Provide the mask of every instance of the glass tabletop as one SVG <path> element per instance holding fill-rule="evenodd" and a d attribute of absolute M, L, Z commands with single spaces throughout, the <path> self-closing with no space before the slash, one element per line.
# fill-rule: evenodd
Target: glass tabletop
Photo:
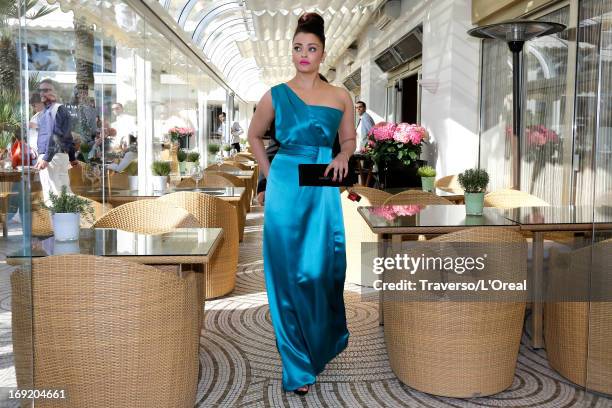
<path fill-rule="evenodd" d="M 411 229 L 422 231 L 429 229 L 457 229 L 469 226 L 518 226 L 515 222 L 504 217 L 502 212 L 493 208 L 485 208 L 482 216 L 466 215 L 465 205 L 392 205 L 390 206 L 381 206 L 359 207 L 359 212 L 374 231 L 383 229 L 389 231 L 379 231 L 377 232 L 391 233 L 398 232 L 409 233 Z"/>
<path fill-rule="evenodd" d="M 252 177 L 253 173 L 253 171 L 247 170 L 242 170 L 238 171 L 234 170 L 220 170 L 221 172 L 239 177 Z"/>
<path fill-rule="evenodd" d="M 222 228 L 181 228 L 169 233 L 153 235 L 140 234 L 114 229 L 87 229 L 80 230 L 80 237 L 78 241 L 69 241 L 61 242 L 55 241 L 54 236 L 44 239 L 32 238 L 32 248 L 25 248 L 7 255 L 7 259 L 34 257 L 44 257 L 52 255 L 69 254 L 121 257 L 187 257 L 207 257 L 222 235 Z"/>
<path fill-rule="evenodd" d="M 441 197 L 464 197 L 464 192 L 460 190 L 445 189 L 435 188 L 434 194 Z M 405 191 L 423 191 L 418 188 L 408 188 L 404 187 L 402 188 L 394 188 L 384 189 L 383 191 L 387 192 L 394 195 Z"/>
<path fill-rule="evenodd" d="M 186 191 L 191 192 L 199 192 L 223 198 L 224 197 L 239 197 L 244 193 L 245 187 L 201 187 L 197 189 L 193 187 L 187 187 L 185 188 L 169 189 L 163 192 L 159 191 L 153 191 L 141 192 L 138 190 L 114 190 L 110 195 L 106 193 L 106 197 L 118 198 L 122 197 L 147 198 L 156 198 L 170 193 Z M 74 194 L 85 195 L 89 197 L 96 195 L 102 196 L 102 190 L 92 190 L 87 188 L 81 189 L 73 189 Z"/>
<path fill-rule="evenodd" d="M 572 225 L 585 224 L 612 224 L 612 206 L 601 206 L 597 207 L 589 206 L 578 206 L 568 205 L 566 206 L 523 207 L 512 209 L 504 210 L 505 217 L 522 225 L 551 225 L 568 224 Z"/>

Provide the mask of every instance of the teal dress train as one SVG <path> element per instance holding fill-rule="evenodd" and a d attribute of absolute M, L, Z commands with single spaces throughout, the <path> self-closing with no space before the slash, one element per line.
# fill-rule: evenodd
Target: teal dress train
<path fill-rule="evenodd" d="M 339 189 L 335 187 L 300 187 L 298 181 L 298 163 L 330 163 L 332 159 L 332 147 L 343 114 L 341 110 L 327 106 L 306 104 L 284 83 L 270 89 L 275 113 L 275 131 L 280 147 L 271 165 L 267 181 L 265 206 L 263 251 L 265 279 L 271 318 L 283 367 L 282 381 L 284 390 L 290 391 L 314 382 L 327 363 L 347 347 L 349 334 L 347 327 L 343 295 L 346 267 L 345 237 Z"/>

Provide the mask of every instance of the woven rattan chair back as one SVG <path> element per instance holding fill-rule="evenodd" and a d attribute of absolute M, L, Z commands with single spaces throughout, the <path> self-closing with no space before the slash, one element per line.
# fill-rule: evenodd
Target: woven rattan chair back
<path fill-rule="evenodd" d="M 84 168 L 84 163 L 79 161 L 77 165 L 71 167 L 68 171 L 70 186 L 73 187 L 83 186 L 90 185 L 89 181 L 86 181 L 83 174 Z"/>
<path fill-rule="evenodd" d="M 217 172 L 208 171 L 204 173 L 203 184 L 206 187 L 244 187 L 244 182 L 237 177 Z M 246 222 L 246 215 L 248 203 L 248 195 L 246 191 L 245 193 L 240 201 L 232 204 L 237 207 L 239 231 L 240 240 L 242 241 Z"/>
<path fill-rule="evenodd" d="M 196 274 L 192 273 L 183 278 L 174 273 L 122 260 L 80 255 L 64 255 L 33 259 L 31 273 L 18 270 L 11 275 L 12 297 L 13 344 L 17 382 L 20 388 L 56 389 L 59 383 L 68 397 L 61 402 L 45 403 L 41 406 L 77 408 L 139 407 L 192 408 L 195 404 L 198 376 L 199 324 L 198 286 Z"/>
<path fill-rule="evenodd" d="M 509 209 L 523 207 L 531 207 L 550 206 L 547 202 L 537 197 L 526 192 L 512 189 L 504 189 L 486 194 L 484 203 L 486 207 L 492 207 L 505 209 Z"/>
<path fill-rule="evenodd" d="M 125 172 L 117 172 L 110 170 L 107 173 L 107 183 L 109 191 L 124 190 L 129 189 L 129 175 Z"/>
<path fill-rule="evenodd" d="M 200 193 L 190 192 L 179 192 L 163 196 L 158 200 L 183 208 L 197 218 L 201 227 L 210 228 L 214 227 L 223 229 L 223 239 L 213 257 L 207 265 L 204 286 L 206 299 L 210 299 L 225 295 L 231 292 L 235 286 L 239 252 L 238 248 L 239 242 L 238 220 L 236 211 L 234 206 L 216 197 Z"/>
<path fill-rule="evenodd" d="M 517 361 L 524 318 L 525 302 L 499 301 L 410 301 L 396 298 L 383 303 L 385 330 L 385 341 L 392 370 L 402 382 L 415 389 L 434 395 L 461 398 L 491 395 L 503 391 L 512 385 Z M 526 240 L 518 233 L 509 229 L 484 227 L 464 230 L 435 238 L 428 242 L 445 242 L 463 246 L 467 243 L 487 243 L 487 267 L 483 273 L 492 273 L 491 279 L 498 278 L 508 282 L 520 282 L 527 277 Z M 414 248 L 415 256 L 421 256 L 423 248 Z M 388 276 L 389 281 L 394 281 L 393 276 Z M 399 272 L 389 271 L 391 275 Z"/>
<path fill-rule="evenodd" d="M 552 249 L 549 262 L 550 267 L 547 292 L 550 301 L 545 304 L 544 329 L 546 352 L 550 366 L 564 377 L 588 390 L 606 394 L 612 394 L 612 302 L 608 301 L 612 288 L 612 240 L 607 240 L 572 251 L 564 252 Z M 559 301 L 563 299 L 570 299 L 573 301 Z M 597 300 L 589 301 L 594 296 Z"/>
<path fill-rule="evenodd" d="M 453 205 L 452 202 L 444 198 L 431 193 L 418 190 L 407 190 L 389 197 L 384 203 L 384 205 Z"/>
<path fill-rule="evenodd" d="M 124 204 L 111 210 L 99 219 L 94 222 L 93 228 L 111 228 L 144 234 L 155 234 L 169 232 L 177 228 L 198 228 L 200 225 L 197 219 L 191 214 L 182 208 L 156 199 L 152 200 L 139 200 Z"/>
<path fill-rule="evenodd" d="M 367 187 L 351 187 L 350 190 L 360 195 L 361 199 L 358 202 L 348 199 L 349 190 L 342 192 L 341 199 L 345 231 L 347 268 L 346 271 L 346 281 L 352 283 L 364 286 L 372 286 L 373 279 L 364 280 L 361 266 L 362 242 L 378 242 L 378 235 L 373 233 L 366 223 L 362 216 L 357 212 L 357 208 L 361 206 L 372 206 L 381 205 L 391 194 L 383 191 Z"/>
<path fill-rule="evenodd" d="M 458 175 L 449 175 L 436 180 L 434 184 L 435 187 L 446 191 L 453 192 L 457 192 L 463 195 L 463 190 L 460 185 L 458 179 Z"/>
<path fill-rule="evenodd" d="M 238 161 L 225 161 L 224 164 L 230 166 L 237 168 L 240 170 L 251 170 L 251 168 L 247 165 Z"/>

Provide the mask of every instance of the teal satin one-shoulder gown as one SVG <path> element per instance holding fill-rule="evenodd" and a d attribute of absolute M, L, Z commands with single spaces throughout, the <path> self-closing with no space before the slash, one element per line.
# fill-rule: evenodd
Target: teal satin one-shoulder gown
<path fill-rule="evenodd" d="M 275 114 L 275 129 L 280 148 L 271 164 L 267 181 L 264 217 L 264 232 L 263 249 L 265 280 L 272 322 L 283 367 L 282 381 L 284 390 L 290 391 L 314 382 L 327 363 L 347 347 L 349 333 L 347 328 L 343 295 L 346 267 L 345 237 L 339 189 L 335 187 L 300 187 L 298 181 L 298 165 L 304 163 L 330 163 L 332 159 L 332 146 L 344 112 L 333 107 L 307 104 L 284 83 L 271 88 L 272 101 Z"/>

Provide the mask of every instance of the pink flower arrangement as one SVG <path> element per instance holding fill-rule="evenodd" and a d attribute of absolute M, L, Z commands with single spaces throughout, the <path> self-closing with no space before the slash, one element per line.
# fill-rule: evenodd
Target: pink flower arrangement
<path fill-rule="evenodd" d="M 413 216 L 419 213 L 424 207 L 417 205 L 384 205 L 386 206 L 375 207 L 371 209 L 371 213 L 376 216 L 381 217 L 387 220 L 391 221 L 401 216 Z"/>
<path fill-rule="evenodd" d="M 182 138 L 189 137 L 193 135 L 195 131 L 193 128 L 181 127 L 174 127 L 170 129 L 169 129 L 168 133 L 170 137 L 171 141 L 176 142 L 180 139 Z"/>
<path fill-rule="evenodd" d="M 417 160 L 421 152 L 422 143 L 428 141 L 428 134 L 425 128 L 416 124 L 380 122 L 372 127 L 368 135 L 368 140 L 361 153 L 369 157 L 375 162 L 379 164 L 383 162 L 399 161 L 406 165 L 410 165 L 411 162 Z"/>
<path fill-rule="evenodd" d="M 529 145 L 543 146 L 548 143 L 556 143 L 560 140 L 558 134 L 554 131 L 547 128 L 542 125 L 534 125 L 536 126 L 531 126 L 526 129 L 526 140 Z"/>

